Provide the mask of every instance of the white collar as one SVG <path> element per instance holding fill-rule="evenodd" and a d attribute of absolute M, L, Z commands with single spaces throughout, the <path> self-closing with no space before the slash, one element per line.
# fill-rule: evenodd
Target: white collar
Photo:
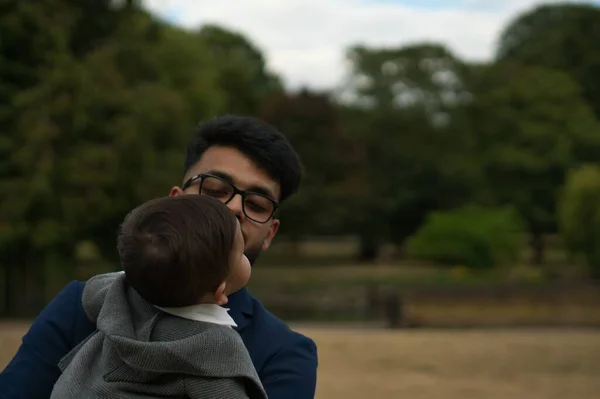
<path fill-rule="evenodd" d="M 229 314 L 227 309 L 215 304 L 198 304 L 185 307 L 161 307 L 155 306 L 159 309 L 165 312 L 173 315 L 191 320 L 198 321 L 207 322 L 234 327 L 238 326 Z"/>
<path fill-rule="evenodd" d="M 208 322 L 235 327 L 237 327 L 237 325 L 233 319 L 228 313 L 229 309 L 215 304 L 199 304 L 185 307 L 164 307 L 154 306 L 157 308 L 167 313 L 190 320 Z M 124 273 L 124 271 L 119 271 L 119 273 Z"/>

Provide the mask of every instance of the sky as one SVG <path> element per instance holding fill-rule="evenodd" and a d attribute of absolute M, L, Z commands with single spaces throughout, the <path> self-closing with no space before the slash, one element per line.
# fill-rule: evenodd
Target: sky
<path fill-rule="evenodd" d="M 281 76 L 287 88 L 292 90 L 303 87 L 319 90 L 333 89 L 342 82 L 348 69 L 345 60 L 345 49 L 357 44 L 372 46 L 399 46 L 419 42 L 439 42 L 444 44 L 456 55 L 469 61 L 487 61 L 493 56 L 499 35 L 508 22 L 522 12 L 542 3 L 536 0 L 212 0 L 145 0 L 146 7 L 168 21 L 187 28 L 196 28 L 206 23 L 213 23 L 241 33 L 262 50 L 267 62 L 267 67 Z M 579 2 L 600 3 L 596 0 Z M 546 0 L 546 4 L 557 0 Z"/>

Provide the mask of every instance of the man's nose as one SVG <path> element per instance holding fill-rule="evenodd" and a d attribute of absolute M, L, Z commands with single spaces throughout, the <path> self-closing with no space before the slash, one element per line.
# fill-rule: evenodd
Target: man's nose
<path fill-rule="evenodd" d="M 237 220 L 242 221 L 244 217 L 243 208 L 243 201 L 241 195 L 237 194 L 225 205 L 234 213 L 234 215 L 239 219 Z"/>

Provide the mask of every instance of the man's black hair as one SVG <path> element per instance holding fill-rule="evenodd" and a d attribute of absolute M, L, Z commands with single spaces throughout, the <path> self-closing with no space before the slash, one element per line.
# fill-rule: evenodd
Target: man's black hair
<path fill-rule="evenodd" d="M 203 154 L 208 148 L 216 145 L 235 148 L 248 157 L 280 184 L 281 193 L 279 201 L 283 201 L 297 191 L 302 178 L 303 168 L 300 158 L 286 137 L 274 127 L 259 119 L 247 116 L 229 115 L 215 117 L 200 124 L 197 129 L 193 138 L 188 145 L 185 162 L 185 168 L 186 172 L 199 161 Z"/>

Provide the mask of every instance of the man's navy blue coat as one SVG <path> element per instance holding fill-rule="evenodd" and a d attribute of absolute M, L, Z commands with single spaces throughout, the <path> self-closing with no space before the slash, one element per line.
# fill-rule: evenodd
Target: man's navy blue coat
<path fill-rule="evenodd" d="M 81 341 L 95 330 L 95 325 L 89 321 L 83 309 L 81 299 L 85 282 L 73 281 L 66 286 L 40 314 L 22 340 L 22 344 L 14 358 L 0 374 L 0 399 L 48 399 L 54 384 L 60 374 L 58 366 L 59 360 Z M 236 329 L 247 347 L 259 376 L 270 399 L 313 399 L 315 394 L 317 374 L 317 351 L 315 343 L 310 339 L 290 329 L 281 321 L 263 307 L 261 303 L 251 296 L 245 288 L 229 297 L 230 313 L 238 326 Z"/>

